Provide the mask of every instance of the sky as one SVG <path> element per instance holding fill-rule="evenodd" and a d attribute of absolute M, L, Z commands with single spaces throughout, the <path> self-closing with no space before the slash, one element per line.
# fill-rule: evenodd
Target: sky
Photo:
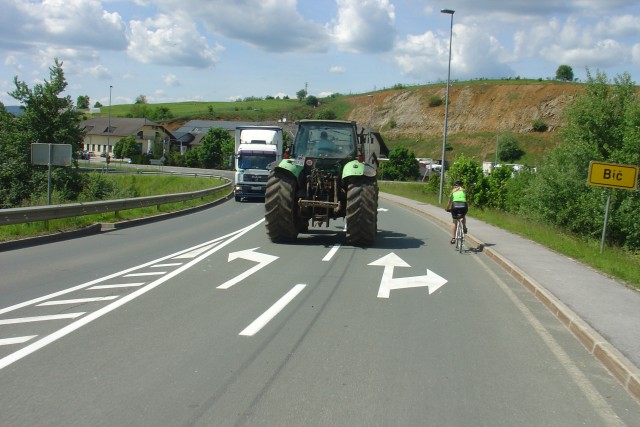
<path fill-rule="evenodd" d="M 7 106 L 19 104 L 10 96 L 16 76 L 31 88 L 47 79 L 55 58 L 61 59 L 68 84 L 65 92 L 75 103 L 78 96 L 89 96 L 91 107 L 97 102 L 105 105 L 128 104 L 143 94 L 149 103 L 193 101 L 231 101 L 248 97 L 296 97 L 296 92 L 306 88 L 309 95 L 324 97 L 333 93 L 358 94 L 400 85 L 418 85 L 447 81 L 451 38 L 450 78 L 452 82 L 483 78 L 553 78 L 560 64 L 571 66 L 577 79 L 585 81 L 588 73 L 603 72 L 611 79 L 627 71 L 637 84 L 640 77 L 640 2 L 634 0 L 449 0 L 107 0 L 0 0 L 0 102 Z M 454 14 L 441 13 L 443 9 L 454 10 Z"/>

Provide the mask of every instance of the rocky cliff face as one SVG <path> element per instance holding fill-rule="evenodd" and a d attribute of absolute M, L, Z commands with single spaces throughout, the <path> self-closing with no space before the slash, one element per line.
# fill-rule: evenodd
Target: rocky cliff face
<path fill-rule="evenodd" d="M 564 108 L 574 99 L 582 85 L 552 82 L 503 84 L 474 82 L 472 83 L 452 83 L 449 95 L 448 133 L 504 132 L 508 130 L 520 133 L 531 132 L 534 120 L 541 119 L 548 127 L 548 132 L 554 132 L 562 124 Z M 429 107 L 430 99 L 436 97 L 445 98 L 445 85 L 438 87 L 431 86 L 383 91 L 375 93 L 370 98 L 366 95 L 349 98 L 355 107 L 348 118 L 364 125 L 370 123 L 377 129 L 383 129 L 386 137 L 391 139 L 402 138 L 414 138 L 423 135 L 434 135 L 441 134 L 443 130 L 445 111 L 445 103 L 435 107 Z"/>

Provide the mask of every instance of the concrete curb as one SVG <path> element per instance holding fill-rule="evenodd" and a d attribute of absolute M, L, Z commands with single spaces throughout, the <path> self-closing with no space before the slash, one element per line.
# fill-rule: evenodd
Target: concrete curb
<path fill-rule="evenodd" d="M 640 403 L 640 369 L 605 339 L 592 327 L 536 280 L 510 262 L 505 256 L 490 248 L 485 247 L 484 243 L 468 234 L 467 239 L 475 244 L 478 251 L 484 253 L 504 270 L 531 292 L 576 338 L 623 386 L 628 393 Z M 380 192 L 380 197 L 392 203 L 397 203 L 410 210 L 428 218 L 442 225 L 448 225 L 448 222 L 414 205 L 393 199 L 385 197 L 385 193 Z"/>

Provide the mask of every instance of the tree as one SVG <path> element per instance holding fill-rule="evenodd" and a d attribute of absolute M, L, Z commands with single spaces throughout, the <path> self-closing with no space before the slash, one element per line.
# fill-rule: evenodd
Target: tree
<path fill-rule="evenodd" d="M 141 94 L 137 98 L 136 96 L 135 104 L 148 104 L 146 96 Z"/>
<path fill-rule="evenodd" d="M 79 128 L 80 113 L 75 107 L 70 97 L 60 97 L 67 85 L 61 62 L 56 58 L 53 66 L 49 68 L 50 78 L 31 88 L 16 76 L 14 80 L 16 89 L 8 94 L 23 105 L 24 114 L 8 120 L 4 114 L 0 114 L 2 124 L 0 134 L 0 189 L 0 207 L 14 207 L 27 200 L 47 191 L 47 176 L 46 167 L 32 166 L 30 156 L 32 143 L 71 144 L 74 160 L 84 136 L 84 130 Z M 76 168 L 54 167 L 52 175 L 52 184 L 60 200 L 74 200 L 82 190 L 81 178 Z"/>
<path fill-rule="evenodd" d="M 501 135 L 498 141 L 498 159 L 503 162 L 512 162 L 518 160 L 524 153 L 521 149 L 517 140 L 515 136 L 512 132 L 506 132 Z"/>
<path fill-rule="evenodd" d="M 94 108 L 101 108 L 103 105 L 98 101 L 96 101 L 95 105 L 94 103 Z"/>
<path fill-rule="evenodd" d="M 234 140 L 228 131 L 221 128 L 210 128 L 202 139 L 199 148 L 198 157 L 203 168 L 212 168 L 223 167 L 226 161 L 225 156 L 227 157 L 233 153 Z M 231 150 L 229 153 L 229 146 L 231 146 Z"/>
<path fill-rule="evenodd" d="M 402 181 L 415 180 L 419 174 L 419 164 L 414 153 L 403 146 L 399 146 L 390 153 L 388 161 L 384 163 L 384 173 L 385 179 Z"/>
<path fill-rule="evenodd" d="M 557 80 L 566 81 L 573 81 L 574 77 L 574 73 L 573 72 L 572 67 L 571 67 L 567 65 L 560 65 L 557 70 L 556 73 L 556 78 Z"/>
<path fill-rule="evenodd" d="M 447 177 L 449 181 L 449 185 L 447 185 L 447 192 L 452 188 L 454 180 L 461 180 L 467 191 L 467 200 L 472 203 L 478 206 L 482 206 L 487 203 L 486 196 L 487 198 L 482 167 L 480 162 L 472 158 L 460 155 L 455 160 L 447 173 Z"/>
<path fill-rule="evenodd" d="M 114 157 L 119 158 L 130 158 L 140 153 L 140 146 L 137 142 L 136 137 L 130 136 L 121 139 L 117 141 L 114 147 L 113 152 Z"/>
<path fill-rule="evenodd" d="M 305 102 L 307 106 L 309 106 L 313 107 L 317 106 L 319 101 L 318 101 L 317 97 L 311 95 L 307 97 Z"/>
<path fill-rule="evenodd" d="M 81 95 L 77 97 L 77 101 L 76 104 L 78 109 L 88 109 L 90 104 L 90 99 L 88 95 Z"/>
<path fill-rule="evenodd" d="M 302 89 L 297 92 L 296 91 L 296 96 L 299 101 L 301 102 L 307 97 L 307 93 L 305 89 Z"/>
<path fill-rule="evenodd" d="M 584 92 L 566 109 L 567 125 L 563 132 L 563 142 L 546 156 L 543 166 L 539 169 L 523 197 L 523 211 L 532 217 L 555 224 L 580 235 L 599 238 L 601 234 L 608 191 L 588 185 L 587 178 L 590 160 L 636 165 L 640 163 L 640 100 L 636 93 L 636 86 L 627 72 L 616 78 L 612 84 L 604 73 L 598 73 L 593 77 L 587 70 L 587 79 Z M 613 190 L 610 211 L 615 213 L 611 217 L 607 227 L 607 236 L 609 240 L 632 250 L 640 249 L 640 229 L 636 216 L 640 209 L 640 199 L 638 192 Z"/>

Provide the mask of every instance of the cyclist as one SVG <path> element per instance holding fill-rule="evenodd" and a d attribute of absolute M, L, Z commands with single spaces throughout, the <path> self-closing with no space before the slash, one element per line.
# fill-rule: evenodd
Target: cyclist
<path fill-rule="evenodd" d="M 453 189 L 451 191 L 446 209 L 446 211 L 451 213 L 453 221 L 451 229 L 452 229 L 452 238 L 450 242 L 451 244 L 455 244 L 456 220 L 461 217 L 463 225 L 463 230 L 465 234 L 467 233 L 466 220 L 466 214 L 468 210 L 467 197 L 466 191 L 460 180 L 455 180 Z"/>

